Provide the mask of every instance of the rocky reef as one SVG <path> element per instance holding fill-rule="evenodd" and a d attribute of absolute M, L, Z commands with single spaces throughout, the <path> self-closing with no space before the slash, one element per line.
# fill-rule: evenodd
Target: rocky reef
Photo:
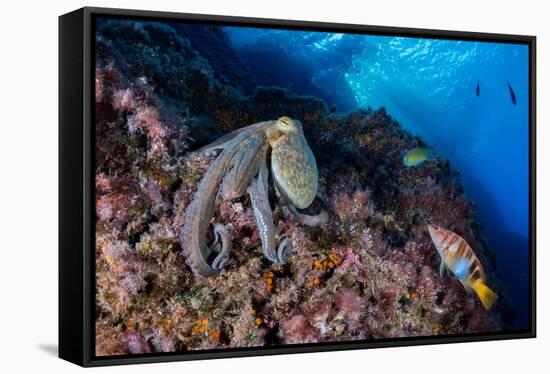
<path fill-rule="evenodd" d="M 283 89 L 258 87 L 243 63 L 233 54 L 220 28 L 185 29 L 149 22 L 99 21 L 96 38 L 95 103 L 96 135 L 96 355 L 202 350 L 223 348 L 488 332 L 502 330 L 511 316 L 504 298 L 489 312 L 452 276 L 438 277 L 439 258 L 425 226 L 432 222 L 457 232 L 467 240 L 484 264 L 490 286 L 499 291 L 499 283 L 494 260 L 475 217 L 475 207 L 463 194 L 458 175 L 445 160 L 437 157 L 414 169 L 402 166 L 402 152 L 424 143 L 404 130 L 383 110 L 361 110 L 346 114 L 329 113 L 324 102 L 313 97 L 289 96 Z M 194 275 L 185 264 L 179 239 L 186 208 L 212 158 L 190 152 L 236 128 L 285 115 L 300 120 L 319 167 L 319 191 L 326 196 L 331 217 L 328 224 L 318 227 L 305 227 L 284 216 L 277 204 L 273 203 L 275 222 L 280 235 L 292 239 L 293 251 L 287 264 L 274 264 L 264 259 L 249 197 L 219 203 L 213 222 L 227 224 L 235 248 L 229 264 L 218 277 L 204 278 Z M 200 53 L 188 39 L 201 37 Z M 226 66 L 219 63 L 230 56 L 233 62 Z M 319 210 L 318 202 L 307 210 Z"/>

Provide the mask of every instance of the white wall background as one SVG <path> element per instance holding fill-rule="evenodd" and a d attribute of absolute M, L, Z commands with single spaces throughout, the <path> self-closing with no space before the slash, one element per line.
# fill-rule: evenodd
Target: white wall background
<path fill-rule="evenodd" d="M 310 1 L 284 0 L 268 1 L 224 0 L 176 1 L 161 0 L 53 1 L 3 1 L 0 25 L 0 333 L 0 372 L 7 373 L 34 371 L 64 373 L 76 371 L 77 367 L 57 358 L 57 59 L 57 16 L 85 5 L 289 19 L 505 33 L 538 35 L 538 270 L 538 339 L 460 344 L 263 357 L 195 362 L 146 365 L 93 369 L 97 373 L 140 373 L 151 372 L 265 374 L 291 372 L 314 373 L 342 372 L 461 373 L 527 373 L 547 370 L 550 352 L 549 282 L 550 262 L 543 245 L 550 241 L 549 193 L 550 133 L 549 123 L 550 81 L 546 67 L 550 66 L 548 10 L 542 0 L 501 1 L 458 0 L 445 2 L 440 0 Z"/>

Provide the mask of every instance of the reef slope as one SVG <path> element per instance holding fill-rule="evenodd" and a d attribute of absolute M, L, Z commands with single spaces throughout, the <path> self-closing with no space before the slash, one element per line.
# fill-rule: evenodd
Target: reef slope
<path fill-rule="evenodd" d="M 114 21 L 100 24 L 97 29 L 96 90 L 96 354 L 101 355 L 239 347 L 499 331 L 510 317 L 503 300 L 492 312 L 485 311 L 477 299 L 466 292 L 453 276 L 438 276 L 439 259 L 425 226 L 432 222 L 461 234 L 477 253 L 486 269 L 491 286 L 500 289 L 493 259 L 475 217 L 475 206 L 465 197 L 458 176 L 446 161 L 438 157 L 417 168 L 403 168 L 401 153 L 424 142 L 403 130 L 384 110 L 363 110 L 345 114 L 330 114 L 321 100 L 311 97 L 290 96 L 282 89 L 257 87 L 241 62 L 233 62 L 225 76 L 219 59 L 232 55 L 219 29 L 179 30 L 161 24 Z M 185 264 L 178 238 L 184 224 L 184 212 L 212 158 L 195 156 L 190 152 L 234 129 L 263 120 L 275 119 L 284 115 L 299 119 L 318 162 L 320 192 L 327 198 L 332 218 L 327 226 L 309 228 L 285 218 L 273 199 L 274 215 L 278 233 L 291 239 L 294 248 L 288 264 L 274 264 L 264 259 L 250 201 L 247 197 L 219 204 L 214 220 L 228 225 L 234 244 L 234 255 L 219 277 L 205 279 L 192 274 Z M 197 52 L 185 37 L 199 33 L 203 40 L 214 40 L 218 47 Z M 318 202 L 310 210 L 319 210 Z"/>

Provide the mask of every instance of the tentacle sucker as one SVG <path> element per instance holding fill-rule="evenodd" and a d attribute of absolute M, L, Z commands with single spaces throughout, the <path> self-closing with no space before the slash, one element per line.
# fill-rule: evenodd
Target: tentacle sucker
<path fill-rule="evenodd" d="M 225 226 L 221 224 L 215 224 L 214 229 L 215 241 L 210 248 L 213 251 L 218 253 L 214 260 L 212 262 L 212 267 L 215 269 L 220 270 L 227 265 L 230 255 L 232 245 L 229 234 Z"/>
<path fill-rule="evenodd" d="M 279 245 L 277 252 L 278 260 L 282 263 L 286 263 L 290 257 L 292 249 L 292 244 L 290 240 L 291 239 L 286 238 L 284 239 L 283 239 Z"/>

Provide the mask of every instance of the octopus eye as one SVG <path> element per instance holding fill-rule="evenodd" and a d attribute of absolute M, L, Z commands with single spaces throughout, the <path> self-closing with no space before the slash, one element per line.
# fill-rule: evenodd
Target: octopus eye
<path fill-rule="evenodd" d="M 280 123 L 284 126 L 289 126 L 290 124 L 290 119 L 287 117 L 281 117 L 280 119 Z"/>

